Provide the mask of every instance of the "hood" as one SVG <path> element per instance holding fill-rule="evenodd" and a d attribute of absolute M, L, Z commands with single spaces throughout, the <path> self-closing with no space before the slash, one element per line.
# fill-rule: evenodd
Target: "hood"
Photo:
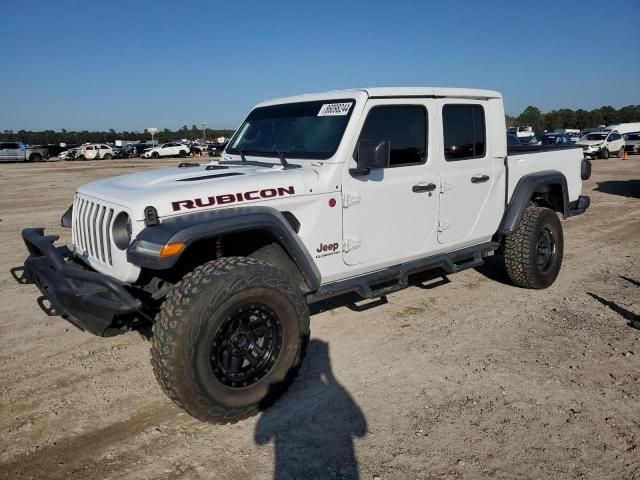
<path fill-rule="evenodd" d="M 585 146 L 598 145 L 602 144 L 605 140 L 582 140 L 577 143 L 578 146 Z"/>
<path fill-rule="evenodd" d="M 304 195 L 318 183 L 318 166 L 305 166 L 285 170 L 278 163 L 272 166 L 236 165 L 219 164 L 217 162 L 198 166 L 156 169 L 143 172 L 99 180 L 82 186 L 77 191 L 82 194 L 127 208 L 136 220 L 144 220 L 144 209 L 149 206 L 155 207 L 160 217 L 259 202 L 272 201 L 278 198 Z"/>

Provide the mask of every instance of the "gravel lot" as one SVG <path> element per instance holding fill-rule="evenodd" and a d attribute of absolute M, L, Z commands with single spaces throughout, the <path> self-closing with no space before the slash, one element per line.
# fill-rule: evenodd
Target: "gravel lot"
<path fill-rule="evenodd" d="M 36 306 L 37 288 L 17 285 L 8 272 L 26 257 L 19 230 L 28 226 L 43 226 L 68 242 L 71 232 L 58 224 L 77 186 L 95 179 L 164 165 L 175 165 L 178 160 L 130 160 L 72 163 L 10 164 L 0 165 L 0 284 L 4 293 L 0 305 L 0 477 L 86 479 L 196 478 L 245 479 L 316 478 L 412 479 L 417 478 L 537 478 L 640 479 L 640 331 L 626 325 L 640 314 L 640 157 L 594 161 L 594 173 L 582 191 L 593 199 L 587 214 L 565 221 L 565 260 L 558 281 L 545 291 L 520 290 L 508 284 L 499 258 L 490 258 L 483 267 L 447 277 L 435 277 L 391 295 L 373 309 L 356 308 L 345 301 L 325 304 L 312 316 L 312 343 L 299 380 L 281 401 L 261 416 L 227 427 L 199 423 L 173 407 L 157 385 L 150 366 L 149 341 L 137 331 L 106 340 L 83 333 L 59 317 L 48 317 Z"/>

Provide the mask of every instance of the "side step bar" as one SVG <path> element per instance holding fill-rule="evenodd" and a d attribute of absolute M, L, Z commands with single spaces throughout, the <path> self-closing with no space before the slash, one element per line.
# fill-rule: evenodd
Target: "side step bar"
<path fill-rule="evenodd" d="M 494 241 L 482 244 L 457 251 L 416 260 L 365 275 L 323 285 L 316 291 L 307 295 L 307 302 L 312 303 L 354 291 L 363 298 L 376 298 L 406 288 L 409 283 L 408 279 L 410 275 L 437 268 L 441 268 L 447 273 L 455 273 L 470 268 L 474 268 L 483 264 L 483 257 L 498 248 L 500 244 Z"/>

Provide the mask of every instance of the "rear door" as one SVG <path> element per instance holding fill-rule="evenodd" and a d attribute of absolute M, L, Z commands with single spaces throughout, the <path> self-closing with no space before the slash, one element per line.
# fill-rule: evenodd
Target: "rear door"
<path fill-rule="evenodd" d="M 441 176 L 440 195 L 440 204 L 437 239 L 440 244 L 458 245 L 477 243 L 493 233 L 489 230 L 496 228 L 495 217 L 503 214 L 504 190 L 494 188 L 498 171 L 495 165 L 504 163 L 504 157 L 492 158 L 488 144 L 486 102 L 481 100 L 461 99 L 444 99 L 438 101 L 441 130 L 440 171 Z"/>
<path fill-rule="evenodd" d="M 432 151 L 430 139 L 435 136 L 434 99 L 381 99 L 368 101 L 363 114 L 364 120 L 357 140 L 390 141 L 390 168 L 373 168 L 367 175 L 353 175 L 346 169 L 343 178 L 343 257 L 346 264 L 353 265 L 395 258 L 399 261 L 426 251 L 429 244 L 435 242 L 435 228 L 438 196 L 436 191 L 439 180 L 436 158 L 431 158 Z M 352 166 L 356 165 L 357 142 L 353 142 L 354 159 L 350 160 Z"/>

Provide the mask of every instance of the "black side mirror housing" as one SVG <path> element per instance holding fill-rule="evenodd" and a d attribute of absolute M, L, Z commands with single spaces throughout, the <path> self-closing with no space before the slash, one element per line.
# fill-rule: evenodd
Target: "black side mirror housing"
<path fill-rule="evenodd" d="M 369 174 L 372 168 L 388 168 L 390 165 L 390 143 L 389 139 L 379 140 L 363 139 L 359 141 L 357 149 L 357 161 L 358 167 L 354 169 L 349 170 L 352 175 L 356 176 Z"/>

